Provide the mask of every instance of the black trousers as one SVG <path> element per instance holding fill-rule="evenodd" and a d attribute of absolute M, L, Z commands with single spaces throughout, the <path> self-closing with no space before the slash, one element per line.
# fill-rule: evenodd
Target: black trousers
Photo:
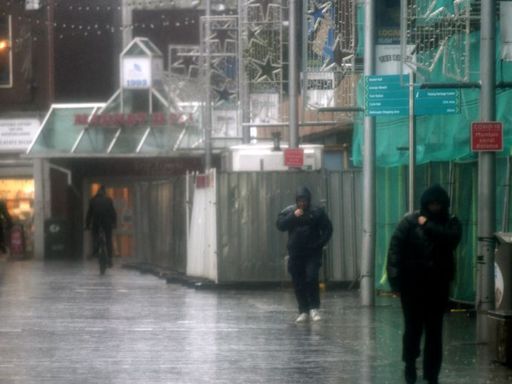
<path fill-rule="evenodd" d="M 314 256 L 304 257 L 290 256 L 288 263 L 288 270 L 292 278 L 295 294 L 297 300 L 299 313 L 305 313 L 312 309 L 318 309 L 320 306 L 319 281 L 319 272 L 321 265 L 321 258 Z"/>
<path fill-rule="evenodd" d="M 109 262 L 110 261 L 112 261 L 113 248 L 112 237 L 112 228 L 108 226 L 103 226 L 105 227 L 102 227 L 105 233 L 107 253 Z M 93 226 L 92 230 L 93 240 L 93 253 L 95 256 L 98 254 L 99 246 L 99 237 L 100 227 L 98 226 Z"/>
<path fill-rule="evenodd" d="M 416 360 L 420 355 L 420 347 L 422 335 L 424 334 L 423 363 L 423 375 L 426 380 L 436 380 L 439 375 L 442 363 L 443 349 L 442 339 L 443 325 L 443 319 L 448 300 L 448 295 L 433 288 L 431 291 L 417 292 L 409 293 L 405 291 L 401 293 L 402 308 L 404 317 L 405 329 L 403 336 L 403 350 L 402 359 L 407 364 L 414 364 Z"/>

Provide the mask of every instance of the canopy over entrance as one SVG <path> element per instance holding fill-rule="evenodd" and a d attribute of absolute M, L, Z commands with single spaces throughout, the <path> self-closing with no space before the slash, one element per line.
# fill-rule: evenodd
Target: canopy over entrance
<path fill-rule="evenodd" d="M 188 113 L 183 111 L 171 111 L 164 99 L 155 103 L 157 107 L 153 113 L 139 112 L 122 113 L 120 106 L 121 93 L 117 92 L 108 103 L 82 104 L 56 104 L 51 107 L 36 137 L 27 152 L 30 157 L 41 157 L 120 156 L 175 156 L 199 154 L 203 151 L 203 135 L 196 121 L 198 114 L 193 111 Z"/>

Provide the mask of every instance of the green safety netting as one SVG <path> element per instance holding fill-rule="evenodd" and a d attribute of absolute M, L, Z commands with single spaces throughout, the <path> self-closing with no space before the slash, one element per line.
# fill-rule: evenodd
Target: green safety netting
<path fill-rule="evenodd" d="M 470 303 L 474 302 L 476 285 L 477 219 L 477 167 L 476 156 L 470 150 L 470 128 L 472 122 L 479 121 L 480 93 L 479 89 L 461 89 L 461 113 L 454 115 L 416 116 L 417 166 L 416 172 L 417 180 L 416 201 L 418 202 L 422 191 L 432 183 L 438 182 L 448 190 L 452 198 L 452 211 L 462 220 L 464 230 L 463 239 L 457 251 L 457 275 L 452 294 L 453 300 Z M 377 202 L 376 237 L 376 288 L 382 290 L 389 290 L 385 268 L 389 239 L 395 227 L 406 211 L 407 201 L 408 151 L 403 149 L 408 147 L 408 117 L 376 117 Z M 505 184 L 507 170 L 506 163 L 512 147 L 512 114 L 509 109 L 512 104 L 512 89 L 496 89 L 496 119 L 504 124 L 504 151 L 498 155 L 496 195 L 497 209 L 496 230 L 507 230 L 510 223 L 502 223 L 505 196 L 509 191 Z M 468 37 L 470 41 L 469 61 L 472 65 L 468 81 L 479 81 L 479 70 L 480 38 L 479 31 L 474 31 Z M 356 166 L 362 165 L 363 124 L 364 113 L 355 118 L 353 142 L 353 161 Z M 512 63 L 501 62 L 499 58 L 501 47 L 499 29 L 497 24 L 496 82 L 512 82 Z M 430 82 L 455 82 L 443 73 L 442 59 L 429 71 L 418 69 L 418 78 L 423 78 Z M 454 12 L 453 1 L 423 1 L 432 6 L 432 11 L 444 6 L 448 12 Z M 364 106 L 363 79 L 358 88 L 358 105 Z M 362 23 L 363 18 L 360 14 L 358 20 Z M 461 36 L 454 36 L 449 39 L 457 39 Z M 360 42 L 364 40 L 360 32 Z M 454 54 L 445 50 L 444 54 Z"/>

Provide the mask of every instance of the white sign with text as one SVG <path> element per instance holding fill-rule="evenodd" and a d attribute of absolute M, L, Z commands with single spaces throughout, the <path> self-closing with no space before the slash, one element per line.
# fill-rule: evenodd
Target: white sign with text
<path fill-rule="evenodd" d="M 39 130 L 40 124 L 39 120 L 35 119 L 0 119 L 0 151 L 18 151 L 23 152 L 27 150 Z"/>

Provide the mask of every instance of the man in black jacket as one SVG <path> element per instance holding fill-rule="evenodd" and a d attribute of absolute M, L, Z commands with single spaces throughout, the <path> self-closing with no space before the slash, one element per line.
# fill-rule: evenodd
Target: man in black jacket
<path fill-rule="evenodd" d="M 422 194 L 420 211 L 408 214 L 401 221 L 391 237 L 387 262 L 387 275 L 392 290 L 400 295 L 405 326 L 402 357 L 405 364 L 405 378 L 407 383 L 416 383 L 416 360 L 420 354 L 420 343 L 423 330 L 425 335 L 423 355 L 423 377 L 431 384 L 437 383 L 442 361 L 442 330 L 443 316 L 448 304 L 450 284 L 454 278 L 455 270 L 454 252 L 461 239 L 461 225 L 458 219 L 449 213 L 450 201 L 449 196 L 443 188 L 437 184 L 429 188 Z"/>
<path fill-rule="evenodd" d="M 296 195 L 296 204 L 289 206 L 279 213 L 276 225 L 280 231 L 288 231 L 289 236 L 287 248 L 289 253 L 288 270 L 291 275 L 298 304 L 299 314 L 296 322 L 306 322 L 310 318 L 314 321 L 318 321 L 322 318 L 319 313 L 320 302 L 319 289 L 319 272 L 322 262 L 322 249 L 328 242 L 332 234 L 332 225 L 323 208 L 311 206 L 311 192 L 305 187 L 300 187 Z"/>
<path fill-rule="evenodd" d="M 90 229 L 92 225 L 93 245 L 93 251 L 95 255 L 97 255 L 99 242 L 98 240 L 100 229 L 103 229 L 105 233 L 107 253 L 108 253 L 108 259 L 107 263 L 109 267 L 112 267 L 112 230 L 117 226 L 117 215 L 111 198 L 107 196 L 105 186 L 101 185 L 95 196 L 90 201 L 88 211 L 86 217 L 86 228 Z"/>

